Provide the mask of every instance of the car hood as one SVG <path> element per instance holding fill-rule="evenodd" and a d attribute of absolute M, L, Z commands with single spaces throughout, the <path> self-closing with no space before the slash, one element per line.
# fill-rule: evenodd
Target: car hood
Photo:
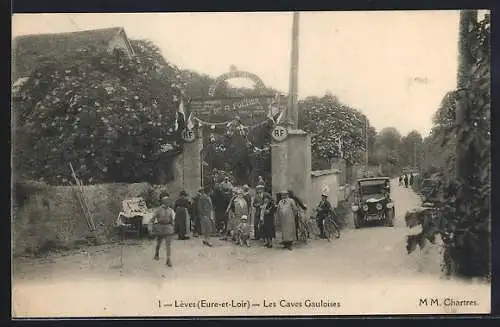
<path fill-rule="evenodd" d="M 376 203 L 385 200 L 385 196 L 379 194 L 375 194 L 373 195 L 366 195 L 362 196 L 362 201 L 368 203 Z"/>

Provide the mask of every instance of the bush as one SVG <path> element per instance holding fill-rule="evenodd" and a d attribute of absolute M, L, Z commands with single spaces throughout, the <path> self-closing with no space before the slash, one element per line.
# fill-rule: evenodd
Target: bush
<path fill-rule="evenodd" d="M 107 53 L 84 51 L 48 61 L 36 70 L 15 96 L 13 108 L 15 121 L 14 163 L 17 173 L 34 180 L 42 180 L 52 184 L 66 184 L 72 178 L 68 163 L 72 163 L 78 176 L 86 183 L 154 181 L 155 173 L 164 160 L 172 160 L 161 153 L 160 149 L 163 144 L 176 142 L 181 144 L 179 131 L 183 129 L 182 120 L 178 132 L 173 130 L 176 111 L 181 97 L 181 83 L 178 77 L 178 70 L 166 62 L 155 45 L 146 41 L 132 41 L 137 55 L 131 59 L 124 55 L 111 56 Z"/>

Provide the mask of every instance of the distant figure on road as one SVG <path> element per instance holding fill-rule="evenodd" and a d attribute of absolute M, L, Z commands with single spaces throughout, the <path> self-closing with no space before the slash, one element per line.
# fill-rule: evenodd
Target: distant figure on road
<path fill-rule="evenodd" d="M 409 184 L 412 185 L 413 185 L 414 181 L 414 177 L 413 173 L 410 173 Z"/>
<path fill-rule="evenodd" d="M 163 239 L 165 239 L 166 249 L 166 265 L 172 268 L 171 255 L 171 245 L 173 237 L 175 233 L 174 225 L 175 221 L 175 214 L 172 208 L 172 201 L 165 193 L 161 197 L 161 201 L 162 203 L 155 213 L 153 219 L 153 224 L 155 224 L 156 244 L 154 258 L 154 260 L 159 260 L 159 252 Z"/>
<path fill-rule="evenodd" d="M 404 183 L 406 188 L 408 188 L 409 180 L 408 176 L 406 173 L 404 176 Z"/>
<path fill-rule="evenodd" d="M 404 177 L 405 176 L 401 175 L 399 177 L 399 186 L 403 186 L 403 183 Z"/>

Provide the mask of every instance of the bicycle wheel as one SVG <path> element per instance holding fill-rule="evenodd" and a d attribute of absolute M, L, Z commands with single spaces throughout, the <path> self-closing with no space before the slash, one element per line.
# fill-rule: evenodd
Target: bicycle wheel
<path fill-rule="evenodd" d="M 304 223 L 305 222 L 300 221 L 299 224 L 299 239 L 303 241 L 307 242 L 308 238 L 308 232 L 306 227 Z"/>
<path fill-rule="evenodd" d="M 336 222 L 332 219 L 331 218 L 330 222 L 332 226 L 333 230 L 332 229 L 333 235 L 336 239 L 340 238 L 340 230 Z"/>

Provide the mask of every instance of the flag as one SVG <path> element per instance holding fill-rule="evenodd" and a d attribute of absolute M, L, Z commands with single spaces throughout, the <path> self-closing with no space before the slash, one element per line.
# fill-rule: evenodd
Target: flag
<path fill-rule="evenodd" d="M 184 100 L 181 98 L 177 112 L 176 112 L 174 129 L 175 131 L 182 130 L 185 128 L 185 115 L 184 104 Z"/>
<path fill-rule="evenodd" d="M 276 94 L 269 106 L 269 112 L 267 117 L 272 120 L 275 124 L 279 123 L 283 115 L 283 110 L 279 107 L 280 101 L 280 95 L 281 94 L 277 93 Z"/>
<path fill-rule="evenodd" d="M 192 130 L 194 126 L 194 124 L 192 118 L 192 113 L 190 113 L 186 122 L 186 127 L 188 130 Z"/>

